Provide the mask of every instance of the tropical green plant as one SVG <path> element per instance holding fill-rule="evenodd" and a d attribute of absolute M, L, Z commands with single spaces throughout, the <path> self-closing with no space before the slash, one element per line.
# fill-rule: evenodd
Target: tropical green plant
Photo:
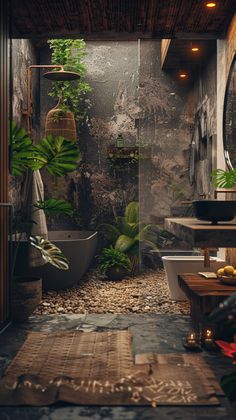
<path fill-rule="evenodd" d="M 67 259 L 61 251 L 56 245 L 45 239 L 39 236 L 31 237 L 30 235 L 30 244 L 34 247 L 39 250 L 43 259 L 44 259 L 45 263 L 49 263 L 59 269 L 66 270 L 69 268 Z"/>
<path fill-rule="evenodd" d="M 73 214 L 73 209 L 71 203 L 68 202 L 64 200 L 51 198 L 43 201 L 39 201 L 33 204 L 36 209 L 43 209 L 46 216 L 50 216 L 58 214 L 64 214 L 70 216 L 74 215 Z"/>
<path fill-rule="evenodd" d="M 56 176 L 61 177 L 70 172 L 74 171 L 77 167 L 80 155 L 79 150 L 75 143 L 60 136 L 56 137 L 50 134 L 44 138 L 34 147 L 33 152 L 33 161 L 31 164 L 31 169 L 38 170 L 46 167 L 46 170 L 52 175 Z"/>
<path fill-rule="evenodd" d="M 11 140 L 11 175 L 16 176 L 23 175 L 28 170 L 33 170 L 33 171 L 41 169 L 45 167 L 50 174 L 57 176 L 64 176 L 66 173 L 74 171 L 77 167 L 80 156 L 79 149 L 75 143 L 62 137 L 56 137 L 49 135 L 41 140 L 38 144 L 34 146 L 26 131 L 23 127 L 18 128 L 14 121 L 11 125 L 11 132 L 10 136 Z"/>
<path fill-rule="evenodd" d="M 86 54 L 85 48 L 87 44 L 81 39 L 49 39 L 48 43 L 52 51 L 51 64 L 56 64 L 63 65 L 65 70 L 76 72 L 80 74 L 80 80 L 60 82 L 62 81 L 53 82 L 53 86 L 49 95 L 60 100 L 61 116 L 62 116 L 69 110 L 73 112 L 77 121 L 82 122 L 87 114 L 87 110 L 84 102 L 85 94 L 92 90 L 90 85 L 85 81 L 86 67 L 85 63 L 83 63 L 83 58 Z"/>
<path fill-rule="evenodd" d="M 105 238 L 118 250 L 127 254 L 131 261 L 132 266 L 131 270 L 133 274 L 137 269 L 139 262 L 140 246 L 142 246 L 142 249 L 147 248 L 156 249 L 156 244 L 152 241 L 153 235 L 153 224 L 148 224 L 142 221 L 139 221 L 139 206 L 138 202 L 130 202 L 125 209 L 125 213 L 123 217 L 116 217 L 114 225 L 108 224 L 104 224 L 100 225 L 100 229 Z"/>
<path fill-rule="evenodd" d="M 14 120 L 10 125 L 10 131 L 9 136 L 11 140 L 11 145 L 10 143 L 11 151 L 11 168 L 10 168 L 12 176 L 19 176 L 25 173 L 27 169 L 31 168 L 33 151 L 34 149 L 32 140 L 29 137 L 26 131 L 23 127 L 18 127 Z"/>
<path fill-rule="evenodd" d="M 217 169 L 211 172 L 213 173 L 211 174 L 212 178 L 213 184 L 215 187 L 224 188 L 231 188 L 235 187 L 236 183 L 236 171 L 235 169 L 224 171 L 226 170 L 221 169 Z"/>
<path fill-rule="evenodd" d="M 126 254 L 119 250 L 114 248 L 115 247 L 111 247 L 109 248 L 105 248 L 103 249 L 101 254 L 99 257 L 99 266 L 102 273 L 106 273 L 109 269 L 113 267 L 127 269 L 125 270 L 130 271 L 131 267 L 131 263 L 129 258 Z"/>
<path fill-rule="evenodd" d="M 50 135 L 34 146 L 26 131 L 23 127 L 18 127 L 13 121 L 10 125 L 11 153 L 11 172 L 13 176 L 22 176 L 28 171 L 33 171 L 46 168 L 50 174 L 60 177 L 76 169 L 79 158 L 79 149 L 73 142 L 60 137 L 54 137 Z M 31 231 L 33 220 L 29 221 L 27 203 L 22 202 L 22 207 L 19 213 L 14 216 L 13 224 L 15 236 L 15 247 L 12 265 L 12 273 L 14 274 L 17 255 L 21 239 L 25 236 L 29 243 L 40 251 L 44 261 L 52 264 L 61 269 L 68 269 L 68 261 L 61 251 L 52 243 L 40 237 L 31 237 Z M 52 215 L 58 213 L 62 213 L 70 216 L 73 212 L 71 204 L 63 200 L 51 198 L 47 200 L 33 203 L 35 210 L 43 209 L 46 215 Z"/>

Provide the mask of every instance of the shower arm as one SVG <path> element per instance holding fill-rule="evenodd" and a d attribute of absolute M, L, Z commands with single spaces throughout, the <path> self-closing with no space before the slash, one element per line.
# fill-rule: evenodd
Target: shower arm
<path fill-rule="evenodd" d="M 43 65 L 32 65 L 28 66 L 27 73 L 27 109 L 26 111 L 22 111 L 22 114 L 26 116 L 26 120 L 27 130 L 29 137 L 32 133 L 32 117 L 31 98 L 31 70 L 34 68 L 48 68 L 52 69 L 53 68 L 57 68 L 63 70 L 64 70 L 64 67 L 61 65 L 47 65 L 41 64 Z"/>

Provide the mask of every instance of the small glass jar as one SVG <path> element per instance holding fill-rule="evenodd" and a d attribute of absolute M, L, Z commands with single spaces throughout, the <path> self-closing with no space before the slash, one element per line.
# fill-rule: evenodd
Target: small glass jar
<path fill-rule="evenodd" d="M 124 147 L 124 139 L 122 135 L 120 134 L 118 134 L 118 136 L 116 140 L 116 147 L 120 148 Z"/>

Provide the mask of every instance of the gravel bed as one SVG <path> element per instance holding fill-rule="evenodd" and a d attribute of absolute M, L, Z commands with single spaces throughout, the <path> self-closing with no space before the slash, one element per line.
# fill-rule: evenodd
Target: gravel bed
<path fill-rule="evenodd" d="M 108 280 L 97 270 L 90 270 L 86 275 L 82 283 L 76 287 L 63 291 L 52 291 L 44 292 L 42 301 L 39 307 L 36 309 L 35 314 L 49 314 L 68 313 L 72 314 L 79 313 L 113 313 L 117 314 L 130 313 L 153 313 L 176 314 L 184 314 L 186 315 L 190 313 L 189 302 L 185 301 L 177 302 L 170 299 L 167 282 L 164 270 L 159 269 L 157 270 L 146 270 L 134 277 L 129 277 L 118 282 Z"/>

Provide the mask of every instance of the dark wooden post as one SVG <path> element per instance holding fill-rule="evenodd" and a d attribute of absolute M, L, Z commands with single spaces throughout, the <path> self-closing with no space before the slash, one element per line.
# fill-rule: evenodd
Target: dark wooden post
<path fill-rule="evenodd" d="M 9 284 L 8 261 L 8 235 L 9 213 L 9 207 L 3 204 L 8 202 L 8 126 L 9 92 L 8 75 L 9 68 L 8 61 L 8 42 L 9 38 L 8 33 L 8 18 L 9 2 L 4 0 L 0 0 L 0 327 L 9 319 Z"/>

